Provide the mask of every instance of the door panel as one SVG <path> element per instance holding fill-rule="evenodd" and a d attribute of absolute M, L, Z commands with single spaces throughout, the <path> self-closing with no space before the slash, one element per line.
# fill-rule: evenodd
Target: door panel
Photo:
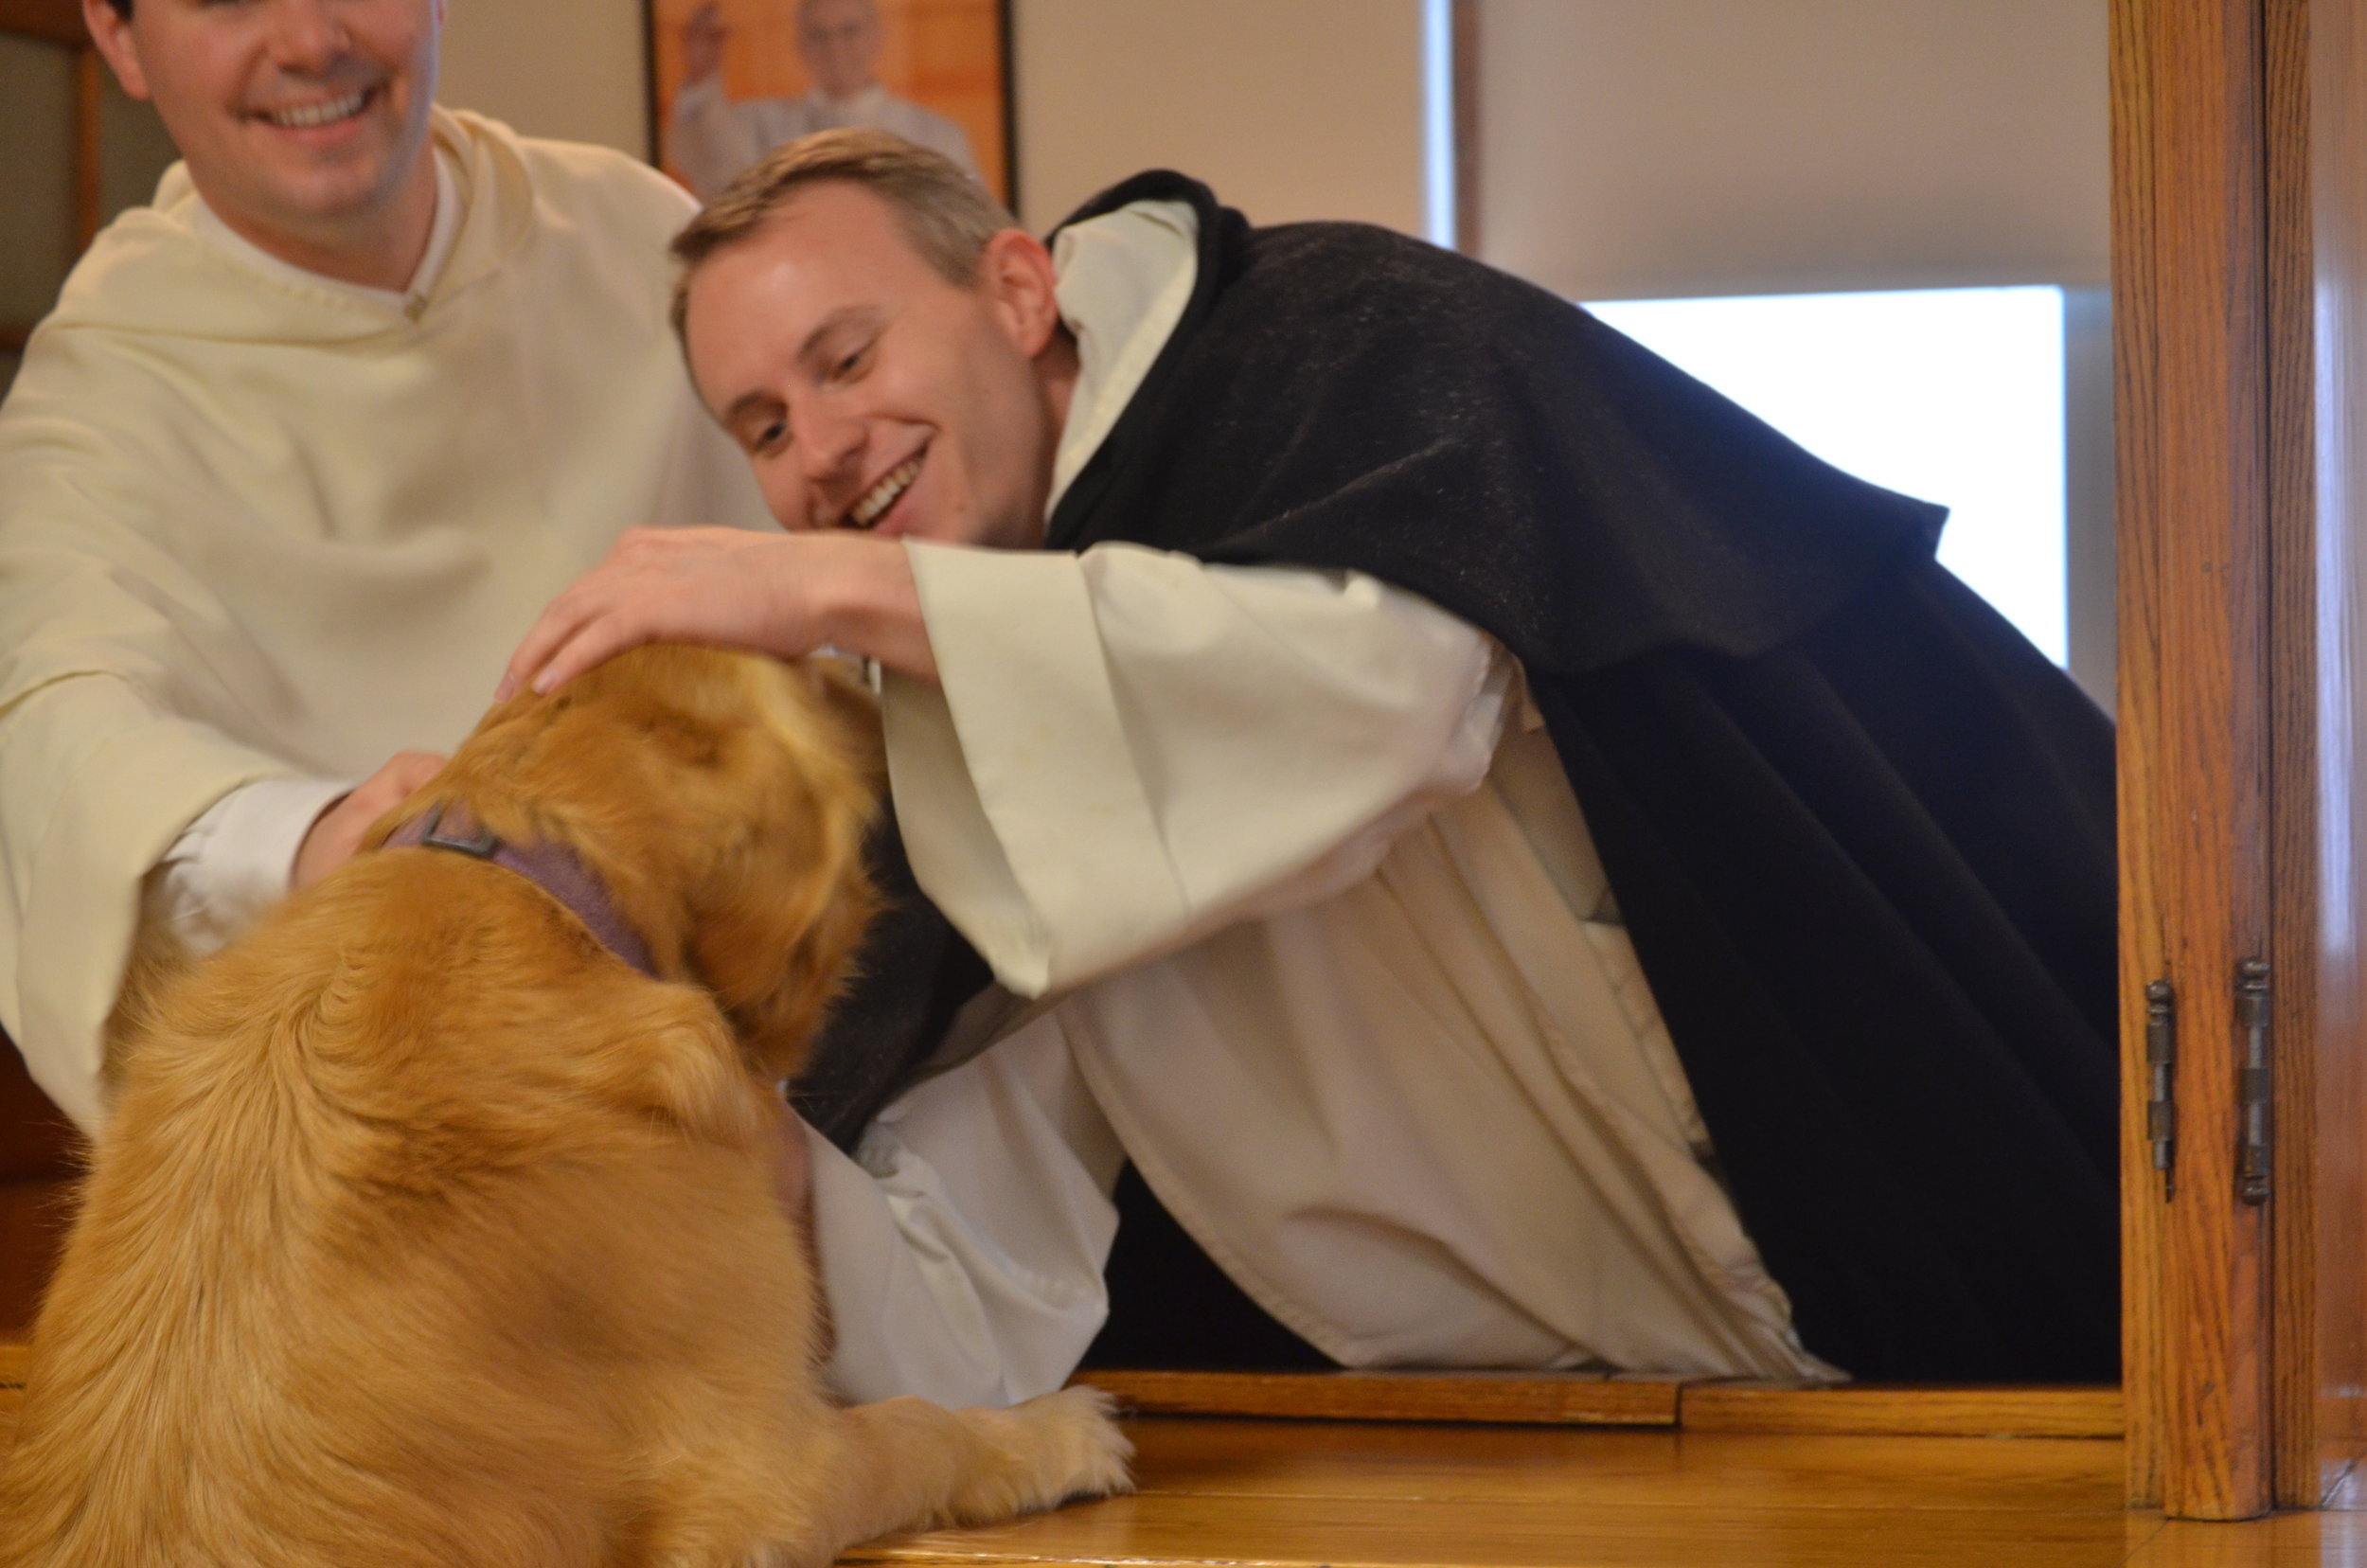
<path fill-rule="evenodd" d="M 2367 901 L 2357 860 L 2367 824 L 2355 760 L 2367 738 L 2367 684 L 2360 679 L 2362 604 L 2367 579 L 2357 525 L 2358 462 L 2367 454 L 2367 412 L 2352 384 L 2367 352 L 2358 289 L 2367 281 L 2367 39 L 2358 0 L 2275 0 L 2269 11 L 2267 154 L 2270 269 L 2270 452 L 2274 744 L 2272 770 L 2274 943 L 2291 1001 L 2277 1015 L 2279 1192 L 2275 1216 L 2276 1498 L 2285 1506 L 2318 1506 L 2358 1459 L 2367 1361 L 2367 986 L 2362 986 L 2358 935 Z"/>
<path fill-rule="evenodd" d="M 2367 822 L 2356 760 L 2367 741 L 2361 617 L 2367 593 L 2354 499 L 2366 486 L 2367 410 L 2352 388 L 2367 345 L 2358 293 L 2367 272 L 2367 0 L 2119 0 L 2114 16 L 2115 237 L 2122 704 L 2125 1283 L 2131 1500 L 2189 1517 L 2226 1518 L 2323 1503 L 2358 1457 L 2367 1358 L 2367 1001 L 2358 943 L 2367 906 L 2358 860 Z M 2250 1203 L 2236 1181 L 2245 1034 L 2233 990 L 2237 964 L 2269 957 L 2274 1152 L 2269 1200 Z M 2145 985 L 2169 980 L 2177 1000 L 2176 1192 L 2155 1168 L 2147 1121 Z"/>
<path fill-rule="evenodd" d="M 2126 1359 L 2132 1500 L 2198 1518 L 2247 1518 L 2269 1506 L 2267 1234 L 2262 1209 L 2235 1197 L 2239 1037 L 2233 991 L 2239 963 L 2268 953 L 2266 339 L 2261 126 L 2264 45 L 2260 0 L 2119 0 L 2112 14 L 2120 681 Z M 2146 986 L 2166 980 L 2175 1000 L 2177 1133 L 2171 1181 L 2156 1170 L 2146 1120 Z"/>

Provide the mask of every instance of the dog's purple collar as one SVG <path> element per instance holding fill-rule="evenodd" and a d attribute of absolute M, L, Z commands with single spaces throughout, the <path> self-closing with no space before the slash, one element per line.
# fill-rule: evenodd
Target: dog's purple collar
<path fill-rule="evenodd" d="M 645 942 L 621 917 L 604 888 L 572 851 L 558 844 L 510 845 L 473 820 L 465 807 L 440 805 L 402 825 L 384 842 L 387 848 L 418 846 L 448 850 L 500 865 L 533 882 L 573 914 L 611 952 L 642 973 L 656 977 Z"/>

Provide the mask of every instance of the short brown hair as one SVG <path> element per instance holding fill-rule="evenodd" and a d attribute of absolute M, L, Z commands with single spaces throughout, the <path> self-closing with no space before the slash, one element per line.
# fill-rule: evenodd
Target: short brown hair
<path fill-rule="evenodd" d="M 984 248 L 994 234 L 1014 225 L 1014 219 L 978 182 L 951 160 L 883 131 L 846 129 L 816 133 L 781 146 L 738 178 L 679 234 L 669 248 L 684 267 L 674 290 L 670 317 L 678 335 L 684 329 L 689 283 L 700 266 L 716 253 L 756 235 L 802 189 L 824 183 L 846 183 L 868 190 L 889 205 L 917 253 L 946 280 L 965 288 L 975 281 Z"/>

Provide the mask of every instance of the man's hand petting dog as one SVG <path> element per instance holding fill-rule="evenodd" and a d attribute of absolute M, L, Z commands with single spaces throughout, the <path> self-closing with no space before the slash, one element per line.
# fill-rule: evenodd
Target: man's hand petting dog
<path fill-rule="evenodd" d="M 621 651 L 653 642 L 684 642 L 794 659 L 824 648 L 872 658 L 902 673 L 934 682 L 936 672 L 909 561 L 899 542 L 847 533 L 769 534 L 716 527 L 631 530 L 603 561 L 553 601 L 511 658 L 495 696 L 504 701 L 525 687 L 546 693 Z"/>
<path fill-rule="evenodd" d="M 308 888 L 347 862 L 354 855 L 368 829 L 383 815 L 427 783 L 447 761 L 445 757 L 428 752 L 407 751 L 399 753 L 360 784 L 324 809 L 308 829 L 294 863 L 291 881 L 293 889 Z"/>

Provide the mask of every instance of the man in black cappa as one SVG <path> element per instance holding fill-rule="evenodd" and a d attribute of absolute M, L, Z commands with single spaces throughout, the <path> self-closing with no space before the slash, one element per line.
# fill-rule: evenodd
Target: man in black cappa
<path fill-rule="evenodd" d="M 836 134 L 783 149 L 692 224 L 678 317 L 700 396 L 746 450 L 786 535 L 640 534 L 551 607 L 510 668 L 544 689 L 629 644 L 670 636 L 800 655 L 826 645 L 881 667 L 893 800 L 877 864 L 898 897 L 795 1100 L 811 1127 L 812 1208 L 849 1391 L 1016 1398 L 1067 1373 L 1100 1323 L 1099 1268 L 1112 1296 L 1097 1360 L 1531 1365 L 1895 1379 L 2109 1381 L 2118 1367 L 2112 733 L 2058 669 L 1932 560 L 1944 511 L 1851 478 L 1566 302 L 1466 258 L 1361 224 L 1251 225 L 1187 177 L 1150 172 L 1105 192 L 1040 244 L 881 138 Z"/>

